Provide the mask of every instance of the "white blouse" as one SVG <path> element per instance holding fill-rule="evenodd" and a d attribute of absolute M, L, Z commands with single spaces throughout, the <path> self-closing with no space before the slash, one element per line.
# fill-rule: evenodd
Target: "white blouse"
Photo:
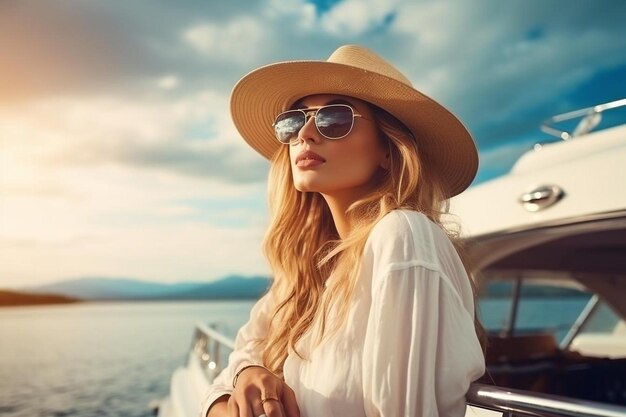
<path fill-rule="evenodd" d="M 470 384 L 485 372 L 484 357 L 474 329 L 474 301 L 469 279 L 458 255 L 445 232 L 421 213 L 409 210 L 393 210 L 375 225 L 365 245 L 360 276 L 351 299 L 347 322 L 333 338 L 312 350 L 311 346 L 319 325 L 319 314 L 308 331 L 298 342 L 295 348 L 309 360 L 303 360 L 290 349 L 283 368 L 284 380 L 294 391 L 302 417 L 446 416 L 459 417 L 465 414 L 465 396 Z M 252 309 L 249 321 L 238 332 L 228 366 L 219 374 L 207 391 L 200 415 L 204 417 L 212 403 L 221 396 L 232 392 L 232 380 L 237 370 L 249 364 L 262 364 L 261 356 L 251 341 L 264 335 L 268 327 L 272 301 L 271 291 L 258 301 Z"/>

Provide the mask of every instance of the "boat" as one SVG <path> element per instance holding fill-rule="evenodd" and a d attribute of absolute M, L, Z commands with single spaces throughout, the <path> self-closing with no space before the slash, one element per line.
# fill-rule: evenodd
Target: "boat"
<path fill-rule="evenodd" d="M 465 416 L 587 416 L 626 417 L 626 122 L 600 130 L 600 123 L 606 114 L 626 109 L 626 98 L 554 116 L 542 124 L 543 132 L 556 136 L 558 140 L 538 141 L 518 159 L 507 174 L 472 187 L 450 200 L 450 211 L 462 219 L 460 235 L 472 260 L 474 274 L 481 290 L 497 283 L 509 283 L 509 307 L 502 318 L 504 325 L 496 331 L 490 331 L 487 353 L 487 372 L 481 380 L 473 383 L 466 396 L 468 406 Z M 220 331 L 217 323 L 198 323 L 186 362 L 172 374 L 169 396 L 160 402 L 156 414 L 161 417 L 197 417 L 201 399 L 208 385 L 226 363 L 235 342 Z M 566 289 L 587 295 L 577 316 L 558 340 L 556 328 L 544 327 L 520 329 L 516 319 L 529 299 L 523 294 L 529 285 L 544 288 Z M 574 122 L 576 127 L 570 132 L 557 127 Z"/>

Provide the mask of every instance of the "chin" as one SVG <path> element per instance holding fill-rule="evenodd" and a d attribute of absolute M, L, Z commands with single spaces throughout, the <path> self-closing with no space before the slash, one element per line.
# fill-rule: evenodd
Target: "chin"
<path fill-rule="evenodd" d="M 298 176 L 293 179 L 293 184 L 296 189 L 301 192 L 322 192 L 327 189 L 329 184 L 324 184 L 319 177 L 306 175 L 308 176 Z"/>
<path fill-rule="evenodd" d="M 316 192 L 319 190 L 318 189 L 310 184 L 302 183 L 294 183 L 294 188 L 299 191 L 302 192 Z"/>

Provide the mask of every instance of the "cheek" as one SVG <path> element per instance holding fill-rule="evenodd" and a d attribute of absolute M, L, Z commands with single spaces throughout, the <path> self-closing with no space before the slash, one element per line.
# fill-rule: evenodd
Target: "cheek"
<path fill-rule="evenodd" d="M 342 174 L 337 176 L 338 181 L 344 182 L 348 185 L 361 185 L 366 183 L 371 180 L 379 168 L 382 152 L 376 142 L 365 145 L 361 143 L 355 143 L 355 146 L 351 146 L 343 151 L 339 157 L 333 160 L 333 167 L 335 172 Z"/>
<path fill-rule="evenodd" d="M 383 151 L 379 143 L 377 138 L 368 138 L 367 141 L 358 142 L 356 141 L 350 145 L 354 145 L 344 153 L 346 160 L 351 161 L 357 169 L 371 171 L 380 164 Z"/>
<path fill-rule="evenodd" d="M 293 147 L 289 145 L 289 151 L 288 149 L 289 158 L 289 162 L 291 169 L 292 172 L 294 172 L 295 163 L 295 159 L 297 155 L 297 154 Z"/>
<path fill-rule="evenodd" d="M 311 178 L 311 173 L 309 173 L 307 178 L 307 172 L 300 169 L 295 165 L 295 159 L 298 152 L 292 147 L 290 147 L 289 152 L 289 168 L 291 175 L 294 187 L 299 191 L 315 191 L 314 186 L 312 189 Z"/>

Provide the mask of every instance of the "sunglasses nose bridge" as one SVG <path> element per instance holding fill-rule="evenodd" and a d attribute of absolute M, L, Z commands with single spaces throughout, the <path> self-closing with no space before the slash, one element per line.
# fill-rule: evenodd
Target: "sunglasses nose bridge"
<path fill-rule="evenodd" d="M 302 110 L 305 116 L 304 123 L 305 125 L 311 118 L 315 119 L 317 112 L 317 110 Z"/>
<path fill-rule="evenodd" d="M 321 139 L 316 135 L 320 133 L 316 123 L 317 123 L 316 119 L 317 109 L 312 109 L 308 110 L 300 110 L 305 114 L 303 126 L 299 129 L 297 137 L 298 141 L 303 140 L 312 139 L 316 141 Z M 313 129 L 313 132 L 309 132 L 308 129 Z"/>

